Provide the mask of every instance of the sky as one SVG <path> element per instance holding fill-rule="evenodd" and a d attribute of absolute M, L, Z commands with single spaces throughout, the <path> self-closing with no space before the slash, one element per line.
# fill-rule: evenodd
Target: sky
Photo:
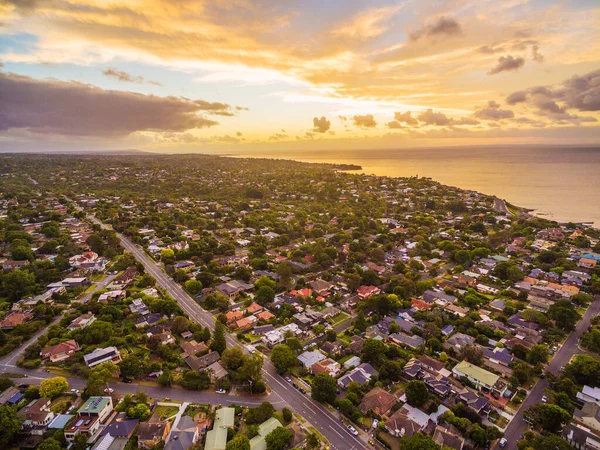
<path fill-rule="evenodd" d="M 517 144 L 600 144 L 600 3 L 596 0 L 545 1 L 541 0 L 408 0 L 402 1 L 314 0 L 1 0 L 0 5 L 0 151 L 90 150 L 133 149 L 168 152 L 195 151 L 239 152 L 244 149 L 357 149 L 435 146 Z"/>

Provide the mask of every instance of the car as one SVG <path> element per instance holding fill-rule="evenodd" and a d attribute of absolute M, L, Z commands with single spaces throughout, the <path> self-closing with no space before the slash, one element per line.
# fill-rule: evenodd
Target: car
<path fill-rule="evenodd" d="M 225 394 L 226 392 L 226 390 L 222 389 L 217 389 L 215 392 L 219 394 Z"/>
<path fill-rule="evenodd" d="M 379 420 L 378 419 L 374 419 L 372 423 L 372 428 L 375 429 L 376 429 L 379 423 Z"/>
<path fill-rule="evenodd" d="M 77 389 L 72 389 L 69 391 L 73 394 L 79 394 L 79 390 Z"/>
<path fill-rule="evenodd" d="M 358 436 L 359 433 L 358 432 L 352 425 L 348 425 L 347 428 L 354 436 Z"/>
<path fill-rule="evenodd" d="M 552 347 L 552 351 L 555 352 L 559 349 L 558 348 L 556 345 Z"/>
<path fill-rule="evenodd" d="M 543 379 L 547 376 L 546 375 L 543 371 L 540 375 L 540 378 Z"/>
<path fill-rule="evenodd" d="M 519 441 L 523 440 L 524 438 L 524 436 L 525 435 L 521 434 L 518 440 Z"/>
<path fill-rule="evenodd" d="M 300 388 L 299 387 L 296 383 L 292 382 L 292 386 L 296 389 Z"/>
<path fill-rule="evenodd" d="M 507 442 L 506 438 L 502 438 L 499 443 L 500 447 L 504 448 L 507 444 L 508 440 Z"/>
<path fill-rule="evenodd" d="M 548 399 L 547 396 L 543 396 L 541 400 L 542 402 L 543 403 L 547 403 Z"/>
<path fill-rule="evenodd" d="M 132 382 L 132 380 L 133 379 L 129 378 L 126 377 L 122 379 L 123 384 L 124 383 L 128 383 L 127 384 Z"/>
<path fill-rule="evenodd" d="M 292 381 L 290 377 L 285 377 L 285 379 L 288 383 L 292 383 Z"/>
<path fill-rule="evenodd" d="M 107 388 L 102 392 L 106 393 L 110 394 L 110 395 L 114 393 L 114 389 L 112 388 Z"/>
<path fill-rule="evenodd" d="M 304 390 L 301 386 L 299 389 L 299 390 L 302 394 L 306 394 L 305 388 Z"/>
<path fill-rule="evenodd" d="M 375 446 L 375 441 L 372 439 L 371 438 L 368 442 L 371 446 Z"/>
<path fill-rule="evenodd" d="M 256 348 L 252 345 L 246 345 L 246 348 L 250 354 L 254 354 L 256 352 Z"/>

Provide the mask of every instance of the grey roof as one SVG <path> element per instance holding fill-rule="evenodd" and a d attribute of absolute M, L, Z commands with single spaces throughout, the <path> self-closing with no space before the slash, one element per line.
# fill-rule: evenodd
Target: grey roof
<path fill-rule="evenodd" d="M 424 339 L 419 336 L 409 336 L 403 333 L 396 333 L 392 335 L 391 334 L 390 338 L 395 341 L 408 346 L 412 348 L 416 348 L 425 343 L 425 339 Z"/>

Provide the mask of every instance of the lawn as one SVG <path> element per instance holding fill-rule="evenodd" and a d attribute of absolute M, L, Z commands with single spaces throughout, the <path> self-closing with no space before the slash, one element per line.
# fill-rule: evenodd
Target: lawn
<path fill-rule="evenodd" d="M 350 317 L 348 314 L 342 312 L 332 318 L 332 325 L 335 326 L 339 325 Z"/>
<path fill-rule="evenodd" d="M 58 397 L 51 402 L 50 409 L 55 413 L 64 413 L 72 404 L 75 399 L 75 396 L 69 394 L 65 394 Z"/>
<path fill-rule="evenodd" d="M 179 411 L 179 407 L 169 406 L 156 406 L 153 411 L 154 414 L 158 415 L 158 417 L 162 420 L 169 418 L 175 415 Z"/>
<path fill-rule="evenodd" d="M 399 439 L 394 437 L 389 434 L 384 432 L 380 432 L 378 435 L 378 439 L 386 443 L 388 447 L 389 448 L 393 450 L 399 450 Z"/>

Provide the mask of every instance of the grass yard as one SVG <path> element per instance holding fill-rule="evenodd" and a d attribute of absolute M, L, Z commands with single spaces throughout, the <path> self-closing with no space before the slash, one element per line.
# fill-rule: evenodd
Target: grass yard
<path fill-rule="evenodd" d="M 389 434 L 384 432 L 380 432 L 378 438 L 383 441 L 389 446 L 387 447 L 391 448 L 393 450 L 399 450 L 399 439 L 394 437 Z"/>
<path fill-rule="evenodd" d="M 346 320 L 350 317 L 348 314 L 342 312 L 332 318 L 332 322 L 333 326 L 336 326 L 340 324 Z"/>
<path fill-rule="evenodd" d="M 169 418 L 175 415 L 179 410 L 179 408 L 174 406 L 156 406 L 153 411 L 154 414 L 158 415 L 158 417 L 162 420 Z"/>
<path fill-rule="evenodd" d="M 53 412 L 58 414 L 63 413 L 71 406 L 76 398 L 74 395 L 65 394 L 58 397 L 51 402 L 50 408 Z"/>

